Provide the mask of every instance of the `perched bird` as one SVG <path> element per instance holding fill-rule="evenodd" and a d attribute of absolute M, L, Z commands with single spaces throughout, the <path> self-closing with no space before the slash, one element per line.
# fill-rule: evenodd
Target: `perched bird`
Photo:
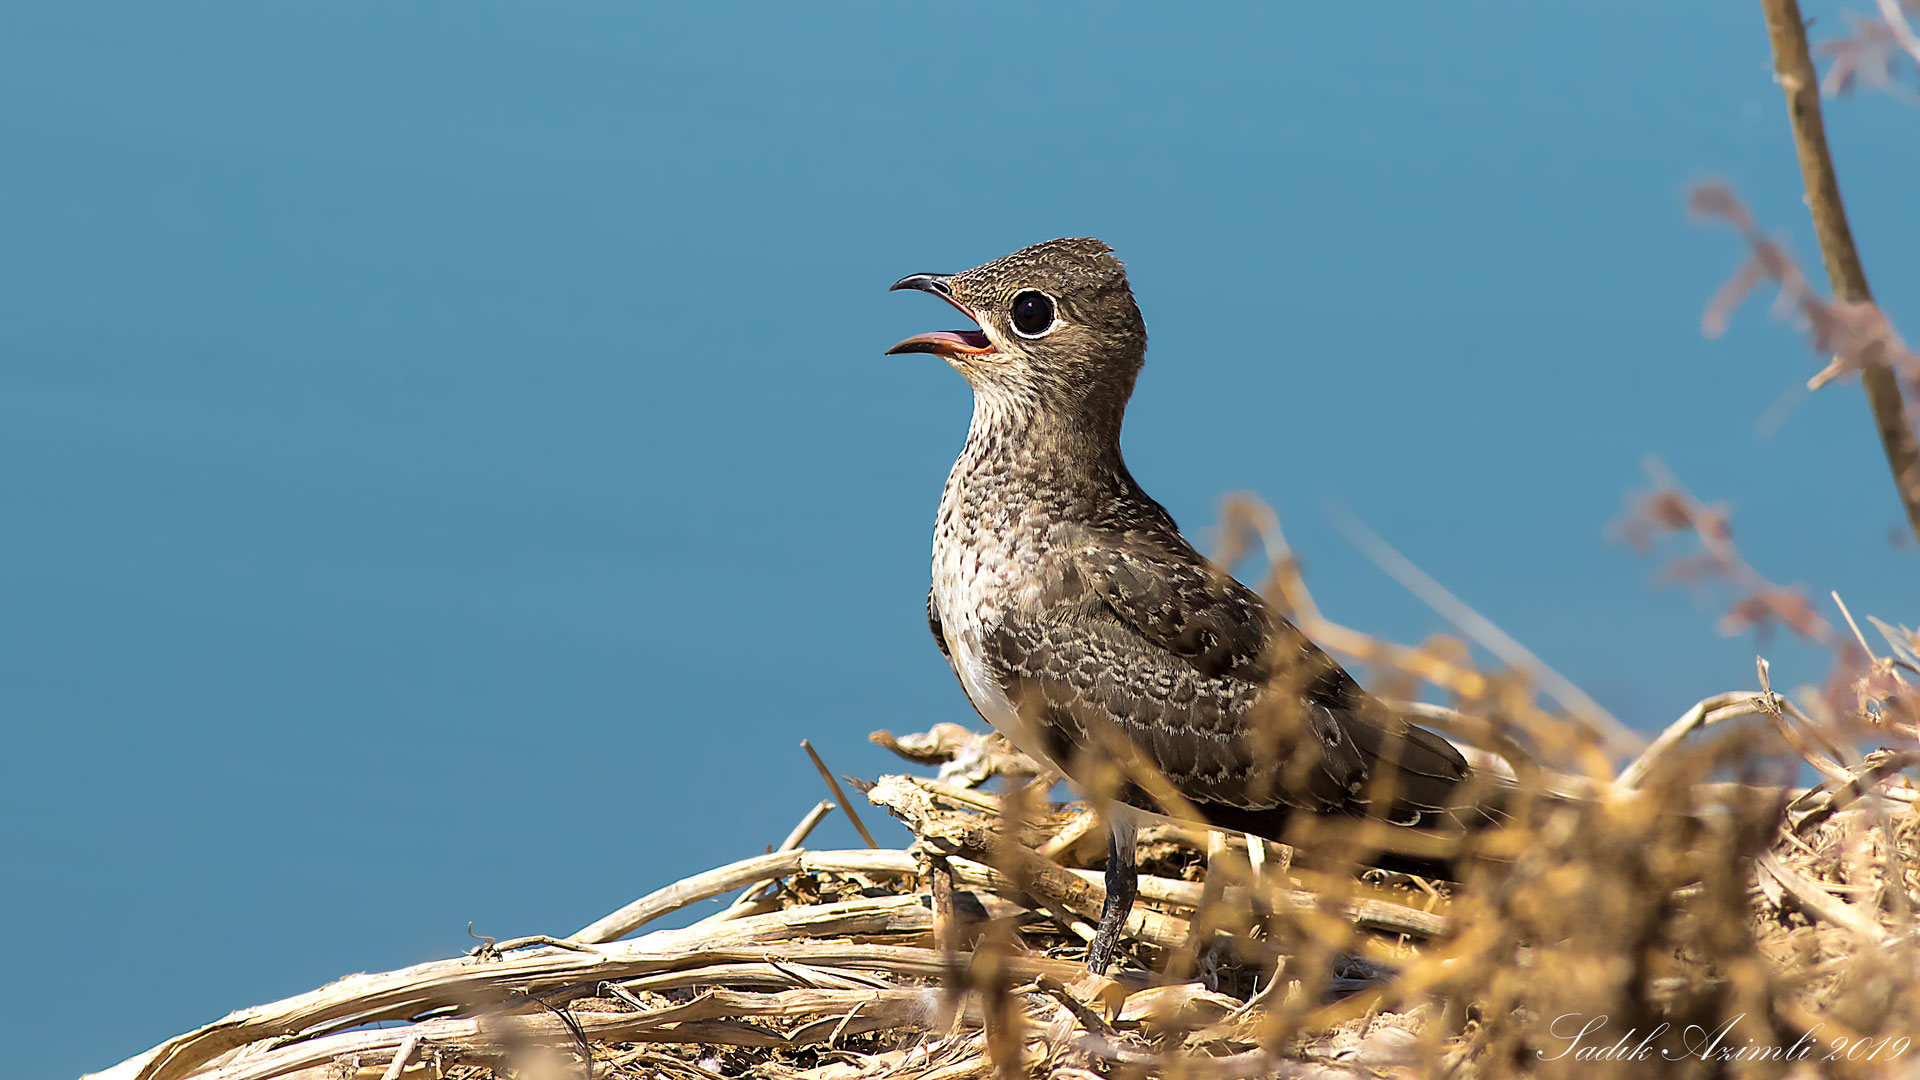
<path fill-rule="evenodd" d="M 1087 963 L 1097 973 L 1112 962 L 1138 885 L 1133 838 L 1141 812 L 1164 814 L 1283 841 L 1293 815 L 1343 816 L 1423 830 L 1448 827 L 1469 767 L 1449 742 L 1392 714 L 1260 596 L 1199 555 L 1126 469 L 1120 444 L 1123 415 L 1145 356 L 1147 333 L 1120 260 L 1099 240 L 1049 240 L 959 274 L 913 274 L 891 287 L 935 294 L 972 319 L 976 328 L 922 334 L 894 345 L 888 354 L 931 353 L 944 359 L 970 382 L 975 403 L 966 443 L 947 480 L 936 520 L 927 611 L 931 632 L 978 712 L 1023 752 L 1058 769 L 1108 813 L 1107 899 Z M 1375 865 L 1396 863 L 1392 854 L 1369 853 Z"/>

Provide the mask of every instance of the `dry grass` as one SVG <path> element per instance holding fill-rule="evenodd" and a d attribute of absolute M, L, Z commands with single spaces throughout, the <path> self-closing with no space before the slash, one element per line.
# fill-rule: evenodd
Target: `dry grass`
<path fill-rule="evenodd" d="M 1143 832 L 1141 900 L 1129 925 L 1130 971 L 1110 980 L 1088 977 L 1080 963 L 1103 897 L 1104 826 L 1083 806 L 1042 801 L 1050 781 L 996 737 L 944 724 L 925 734 L 874 739 L 941 776 L 881 776 L 864 797 L 909 825 L 915 840 L 903 850 L 810 851 L 805 837 L 835 804 L 816 805 L 777 849 L 666 886 L 569 935 L 484 943 L 468 956 L 339 981 L 297 997 L 236 1013 L 108 1071 L 117 1080 L 427 1077 L 766 1077 L 1183 1076 L 1204 1077 L 1718 1075 L 1734 1065 L 1758 1075 L 1875 1075 L 1912 1069 L 1917 1014 L 1913 912 L 1920 903 L 1920 818 L 1906 773 L 1920 750 L 1855 752 L 1866 741 L 1917 748 L 1906 680 L 1917 671 L 1913 635 L 1889 628 L 1878 655 L 1841 649 L 1855 708 L 1840 717 L 1829 689 L 1808 692 L 1805 707 L 1765 686 L 1703 701 L 1617 770 L 1593 719 L 1543 701 L 1523 675 L 1475 667 L 1464 644 L 1438 639 L 1412 649 L 1341 631 L 1381 683 L 1454 687 L 1454 708 L 1419 706 L 1417 713 L 1497 751 L 1475 755 L 1488 770 L 1513 773 L 1527 794 L 1510 826 L 1474 840 L 1458 885 L 1354 871 L 1317 842 L 1292 850 L 1165 824 Z M 1312 627 L 1327 629 L 1267 514 L 1236 501 L 1227 522 L 1265 523 L 1269 594 Z M 736 901 L 689 927 L 645 932 L 661 916 L 737 891 Z M 1821 780 L 1811 789 L 1791 784 L 1808 769 Z M 1682 531 L 1715 518 L 1668 519 Z"/>

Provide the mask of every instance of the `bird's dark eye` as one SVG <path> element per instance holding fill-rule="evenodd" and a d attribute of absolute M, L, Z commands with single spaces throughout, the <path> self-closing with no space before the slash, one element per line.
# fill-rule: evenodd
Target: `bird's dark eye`
<path fill-rule="evenodd" d="M 1043 293 L 1031 290 L 1021 292 L 1014 298 L 1011 309 L 1011 322 L 1015 331 L 1025 337 L 1039 337 L 1051 329 L 1055 321 L 1055 307 L 1053 301 Z"/>

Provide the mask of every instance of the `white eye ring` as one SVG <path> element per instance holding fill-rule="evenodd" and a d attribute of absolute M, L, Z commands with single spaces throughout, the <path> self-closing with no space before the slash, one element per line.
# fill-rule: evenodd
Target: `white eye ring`
<path fill-rule="evenodd" d="M 1042 338 L 1058 325 L 1056 306 L 1052 298 L 1036 290 L 1024 290 L 1015 296 L 1010 307 L 1009 323 L 1014 333 L 1023 338 L 1032 339 Z"/>

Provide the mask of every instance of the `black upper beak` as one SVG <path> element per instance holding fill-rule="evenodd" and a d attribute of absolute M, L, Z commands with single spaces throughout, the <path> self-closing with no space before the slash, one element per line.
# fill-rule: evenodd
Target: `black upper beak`
<path fill-rule="evenodd" d="M 940 274 L 921 273 L 905 276 L 890 287 L 889 291 L 908 289 L 930 292 L 951 300 L 951 291 L 948 283 L 952 275 Z"/>

